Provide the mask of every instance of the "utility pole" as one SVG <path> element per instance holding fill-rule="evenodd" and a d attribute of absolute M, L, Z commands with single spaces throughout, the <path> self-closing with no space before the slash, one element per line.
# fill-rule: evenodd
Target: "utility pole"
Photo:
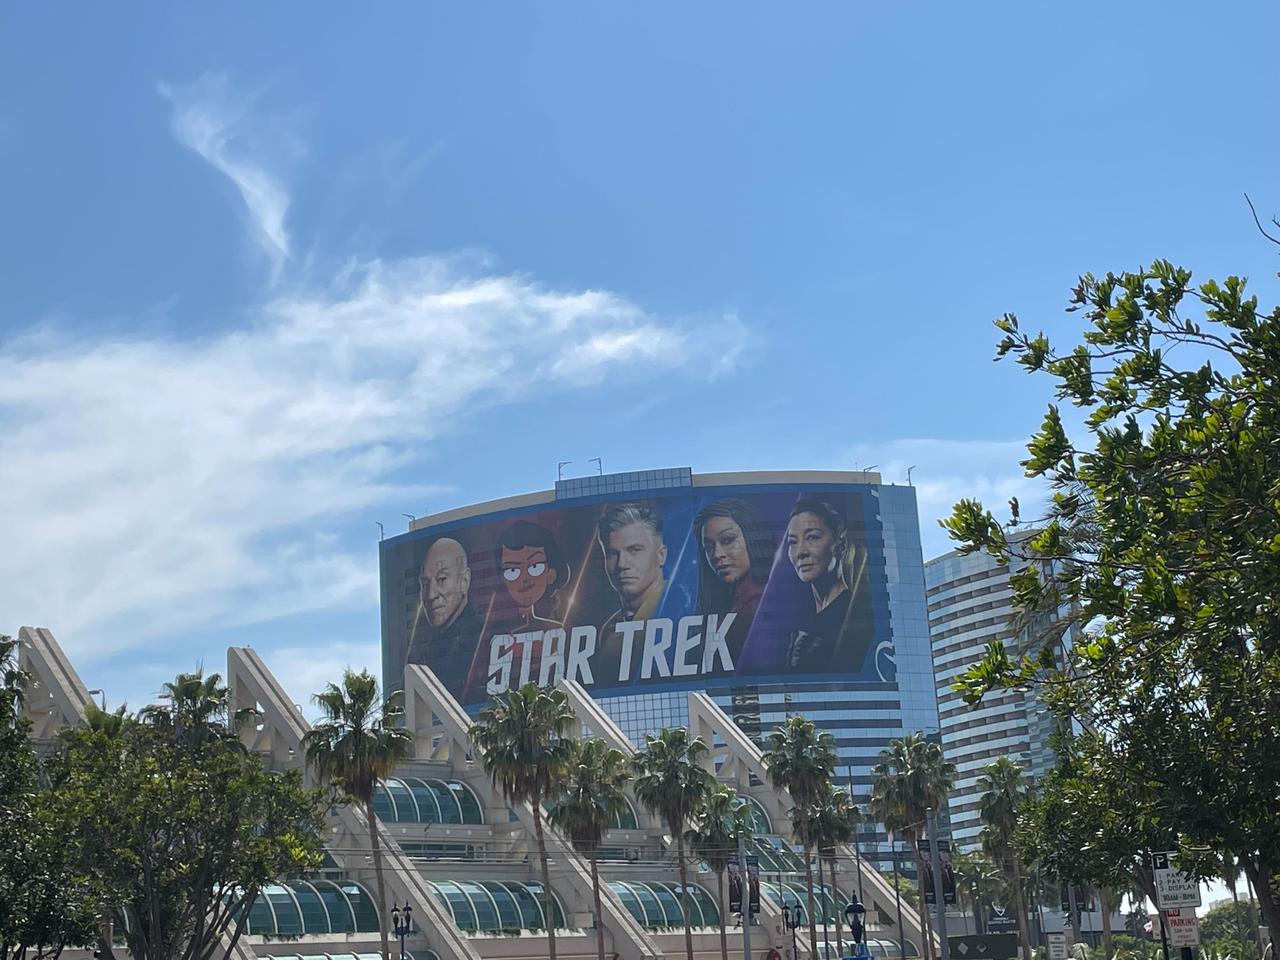
<path fill-rule="evenodd" d="M 930 853 L 935 899 L 936 926 L 939 938 L 941 960 L 950 960 L 950 952 L 946 927 L 945 897 L 943 891 L 943 878 L 941 868 L 936 812 L 931 807 L 927 811 L 927 823 L 930 840 Z"/>
<path fill-rule="evenodd" d="M 739 830 L 737 839 L 742 917 L 742 934 L 743 960 L 751 960 L 750 930 L 751 922 L 750 887 L 747 863 L 747 851 L 744 834 Z"/>
<path fill-rule="evenodd" d="M 862 873 L 860 850 L 860 823 L 855 823 L 853 841 L 857 874 L 857 901 L 864 903 Z M 856 810 L 854 803 L 854 778 L 852 764 L 848 769 L 849 796 L 851 805 Z"/>
<path fill-rule="evenodd" d="M 900 960 L 905 960 L 905 933 L 903 927 L 898 849 L 896 837 L 891 836 L 892 856 L 894 871 L 895 903 L 896 908 L 899 955 Z"/>

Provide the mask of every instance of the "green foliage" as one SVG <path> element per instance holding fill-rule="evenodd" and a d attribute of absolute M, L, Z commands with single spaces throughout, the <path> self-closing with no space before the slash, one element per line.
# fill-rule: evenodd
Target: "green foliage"
<path fill-rule="evenodd" d="M 915 842 L 922 834 L 928 809 L 939 810 L 948 798 L 955 779 L 955 766 L 944 758 L 940 744 L 929 740 L 920 732 L 913 732 L 900 739 L 891 740 L 889 747 L 882 752 L 873 770 L 873 784 L 870 799 L 870 811 L 875 818 L 885 824 L 887 830 L 900 835 L 914 847 Z"/>
<path fill-rule="evenodd" d="M 684 852 L 686 826 L 705 803 L 715 786 L 714 778 L 706 767 L 709 751 L 707 744 L 699 738 L 690 739 L 687 730 L 664 728 L 655 736 L 646 736 L 645 746 L 633 759 L 636 778 L 633 791 L 641 803 L 664 820 L 676 842 L 681 889 L 680 897 L 688 960 L 693 960 L 692 936 L 687 899 L 687 868 Z"/>
<path fill-rule="evenodd" d="M 581 741 L 568 741 L 571 749 L 566 771 L 560 785 L 560 791 L 547 808 L 548 818 L 569 836 L 575 847 L 585 853 L 594 854 L 613 819 L 628 809 L 625 790 L 631 776 L 627 760 L 620 751 L 608 747 L 598 738 L 590 737 Z"/>
<path fill-rule="evenodd" d="M 1159 960 L 1161 953 L 1160 944 L 1144 938 L 1140 938 L 1124 933 L 1114 933 L 1113 938 L 1114 960 Z"/>
<path fill-rule="evenodd" d="M 492 781 L 510 803 L 529 803 L 534 814 L 536 840 L 541 867 L 544 898 L 544 917 L 551 918 L 554 914 L 547 853 L 542 820 L 542 802 L 551 797 L 567 771 L 574 753 L 574 741 L 570 738 L 578 722 L 562 690 L 543 690 L 531 682 L 500 697 L 494 697 L 489 706 L 481 710 L 471 731 L 471 738 L 481 751 L 481 760 Z M 554 923 L 547 922 L 548 956 L 552 960 L 557 956 Z"/>
<path fill-rule="evenodd" d="M 725 932 L 728 904 L 724 898 L 724 875 L 731 855 L 736 853 L 739 838 L 748 841 L 752 834 L 752 811 L 749 803 L 736 795 L 735 791 L 725 786 L 716 786 L 708 793 L 694 818 L 694 826 L 686 833 L 686 839 L 694 854 L 701 857 L 716 876 L 721 898 L 719 909 L 722 958 L 727 960 L 728 951 Z"/>
<path fill-rule="evenodd" d="M 557 690 L 541 690 L 532 682 L 518 689 L 508 691 L 504 697 L 495 697 L 490 706 L 481 711 L 471 732 L 472 740 L 483 750 L 482 761 L 492 780 L 509 802 L 539 804 L 554 793 L 573 756 L 573 741 L 569 738 L 576 720 L 564 694 Z"/>
<path fill-rule="evenodd" d="M 750 804 L 741 798 L 729 787 L 717 786 L 709 792 L 694 818 L 694 826 L 687 831 L 686 838 L 693 853 L 702 858 L 717 876 L 724 873 L 730 856 L 736 853 L 739 836 L 748 841 L 752 835 L 752 820 Z"/>
<path fill-rule="evenodd" d="M 823 859 L 836 861 L 838 847 L 850 844 L 855 837 L 858 824 L 862 821 L 861 813 L 851 799 L 849 793 L 833 784 L 828 783 L 826 792 L 818 798 L 807 819 L 807 823 L 797 825 L 796 820 L 802 814 L 798 807 L 792 810 L 793 830 L 797 836 L 808 836 Z"/>
<path fill-rule="evenodd" d="M 620 751 L 608 747 L 599 738 L 589 737 L 580 741 L 568 741 L 570 753 L 560 792 L 548 807 L 548 818 L 569 836 L 576 849 L 589 855 L 592 875 L 593 895 L 597 917 L 601 911 L 597 853 L 602 838 L 614 819 L 628 809 L 625 789 L 632 775 L 627 759 Z M 597 922 L 597 940 L 599 960 L 604 960 L 603 925 Z"/>
<path fill-rule="evenodd" d="M 812 721 L 805 717 L 797 715 L 789 718 L 768 737 L 764 758 L 766 769 L 773 787 L 787 789 L 801 816 L 799 822 L 802 829 L 808 821 L 807 814 L 826 796 L 838 757 L 834 739 L 828 732 L 819 733 Z M 809 847 L 813 841 L 799 832 L 796 837 Z"/>
<path fill-rule="evenodd" d="M 1218 903 L 1209 908 L 1199 920 L 1202 942 L 1207 943 L 1221 941 L 1239 940 L 1242 931 L 1247 941 L 1254 944 L 1250 952 L 1256 954 L 1256 943 L 1254 939 L 1259 919 L 1257 904 L 1247 899 L 1241 899 L 1238 905 L 1230 900 Z"/>
<path fill-rule="evenodd" d="M 674 835 L 683 835 L 686 826 L 714 788 L 714 779 L 704 765 L 709 747 L 699 738 L 690 739 L 687 730 L 664 728 L 655 736 L 646 736 L 645 747 L 634 757 L 635 779 L 634 792 L 641 803 L 664 820 Z"/>
<path fill-rule="evenodd" d="M 956 766 L 945 760 L 940 743 L 929 740 L 920 732 L 913 732 L 900 739 L 892 740 L 873 769 L 873 783 L 868 809 L 890 832 L 903 838 L 915 856 L 918 877 L 925 875 L 924 865 L 917 843 L 925 831 L 927 810 L 939 810 L 947 801 L 956 776 Z M 918 894 L 917 906 L 927 931 L 930 923 L 922 889 Z M 924 946 L 926 957 L 932 956 L 932 940 L 926 934 Z"/>
<path fill-rule="evenodd" d="M 0 960 L 16 960 L 25 956 L 33 960 L 56 957 L 64 947 L 91 944 L 95 937 L 97 906 L 94 886 L 76 862 L 75 848 L 65 842 L 64 834 L 75 825 L 58 816 L 50 803 L 51 795 L 39 787 L 45 773 L 29 739 L 30 724 L 18 713 L 27 678 L 17 668 L 15 642 L 8 636 L 0 636 L 0 852 Z"/>
<path fill-rule="evenodd" d="M 993 648 L 956 685 L 972 703 L 998 688 L 1036 683 L 1049 706 L 1095 740 L 1075 751 L 1075 772 L 1057 784 L 1038 818 L 1041 837 L 1094 839 L 1080 873 L 1110 873 L 1106 859 L 1136 867 L 1151 848 L 1204 847 L 1237 852 L 1262 897 L 1264 914 L 1280 929 L 1280 910 L 1268 881 L 1280 871 L 1279 752 L 1280 641 L 1280 443 L 1280 308 L 1262 311 L 1239 277 L 1193 285 L 1189 271 L 1159 260 L 1140 272 L 1081 277 L 1069 304 L 1086 321 L 1081 342 L 1059 351 L 1044 334 L 1027 334 L 1012 313 L 1000 318 L 998 356 L 1011 356 L 1027 370 L 1049 377 L 1057 401 L 1073 404 L 1084 416 L 1085 443 L 1072 439 L 1056 403 L 1027 445 L 1026 473 L 1047 479 L 1054 494 L 1032 538 L 1010 536 L 980 503 L 962 500 L 944 524 L 964 550 L 985 549 L 1002 561 L 1028 564 L 1016 578 L 1015 597 L 1027 623 L 1048 622 L 1038 650 L 1016 660 Z M 1072 625 L 1088 628 L 1061 670 L 1046 653 Z M 1093 818 L 1077 827 L 1053 822 L 1075 803 L 1088 808 Z M 1107 804 L 1128 798 L 1138 804 L 1108 813 Z M 1132 826 L 1115 822 L 1122 814 L 1135 817 Z"/>
<path fill-rule="evenodd" d="M 819 733 L 812 721 L 805 717 L 797 715 L 789 718 L 769 736 L 764 756 L 766 770 L 773 787 L 787 789 L 794 804 L 791 816 L 793 829 L 805 852 L 807 915 L 809 928 L 811 954 L 817 955 L 816 917 L 812 868 L 812 852 L 817 839 L 812 832 L 818 807 L 828 795 L 838 756 L 834 738 L 827 732 Z"/>
<path fill-rule="evenodd" d="M 953 853 L 953 862 L 958 898 L 962 904 L 968 907 L 975 919 L 976 927 L 979 933 L 985 931 L 985 904 L 990 902 L 1003 903 L 1005 898 L 1006 884 L 1004 873 L 985 852 L 978 851 Z"/>
<path fill-rule="evenodd" d="M 308 764 L 314 768 L 322 782 L 334 788 L 342 799 L 371 807 L 376 785 L 388 776 L 397 763 L 409 755 L 413 744 L 412 733 L 399 725 L 404 711 L 396 697 L 382 701 L 376 679 L 366 671 L 357 674 L 347 669 L 339 686 L 331 683 L 313 698 L 325 717 L 304 735 L 302 744 Z M 197 713 L 201 708 L 193 706 L 184 713 Z"/>
<path fill-rule="evenodd" d="M 376 679 L 366 671 L 358 673 L 346 669 L 340 686 L 330 683 L 312 699 L 323 710 L 324 718 L 303 735 L 302 746 L 307 762 L 335 799 L 360 804 L 367 819 L 376 880 L 380 938 L 383 955 L 390 957 L 390 924 L 383 871 L 383 862 L 373 798 L 378 783 L 388 777 L 394 766 L 412 752 L 413 734 L 399 724 L 404 712 L 397 696 L 382 700 Z M 211 706 L 210 692 L 187 676 L 181 676 L 174 690 L 173 704 L 184 703 L 184 708 L 175 711 L 174 726 L 180 731 L 195 723 Z"/>
<path fill-rule="evenodd" d="M 298 772 L 276 773 L 266 770 L 260 757 L 244 750 L 234 734 L 234 722 L 226 714 L 226 688 L 200 680 L 199 687 L 222 706 L 183 716 L 194 703 L 182 697 L 133 717 L 90 710 L 87 722 L 61 735 L 61 750 L 51 762 L 48 813 L 62 827 L 58 839 L 99 906 L 118 905 L 130 918 L 125 938 L 130 954 L 140 960 L 202 960 L 227 955 L 241 933 L 249 910 L 264 886 L 319 866 L 322 799 L 303 788 Z"/>

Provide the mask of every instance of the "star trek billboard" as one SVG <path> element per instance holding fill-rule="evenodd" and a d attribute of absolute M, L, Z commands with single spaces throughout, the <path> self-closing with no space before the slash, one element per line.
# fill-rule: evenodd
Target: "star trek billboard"
<path fill-rule="evenodd" d="M 388 690 L 402 688 L 405 663 L 426 664 L 464 705 L 473 707 L 526 681 L 552 687 L 562 676 L 577 681 L 594 694 L 611 696 L 668 689 L 811 680 L 892 684 L 896 678 L 885 571 L 884 543 L 875 486 L 863 485 L 826 490 L 695 487 L 656 491 L 642 499 L 586 499 L 469 519 L 411 532 L 384 542 L 381 553 L 384 679 Z"/>

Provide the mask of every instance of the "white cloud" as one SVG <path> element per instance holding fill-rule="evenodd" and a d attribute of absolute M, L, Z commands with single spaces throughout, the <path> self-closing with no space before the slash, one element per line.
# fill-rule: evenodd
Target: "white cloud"
<path fill-rule="evenodd" d="M 236 184 L 258 239 L 274 264 L 272 293 L 233 328 L 203 339 L 65 335 L 55 321 L 0 343 L 0 521 L 7 547 L 0 555 L 0 613 L 53 628 L 71 654 L 95 661 L 108 673 L 128 669 L 109 655 L 165 637 L 224 631 L 305 612 L 373 608 L 377 597 L 376 564 L 332 533 L 344 520 L 375 505 L 422 500 L 432 489 L 395 479 L 427 455 L 438 426 L 497 403 L 549 389 L 571 390 L 614 373 L 659 378 L 676 368 L 731 370 L 749 337 L 735 316 L 684 324 L 660 318 L 610 290 L 553 290 L 529 277 L 500 272 L 476 256 L 352 259 L 321 284 L 303 283 L 289 261 L 291 239 L 284 223 L 291 198 L 270 163 L 298 150 L 284 129 L 267 132 L 282 149 L 261 153 L 263 126 L 222 77 L 207 76 L 189 85 L 159 88 L 171 102 L 176 137 Z M 198 657 L 219 670 L 221 655 L 184 647 L 140 662 L 122 687 L 134 699 L 149 697 L 158 676 L 189 668 Z"/>
<path fill-rule="evenodd" d="M 251 129 L 248 104 L 232 95 L 225 76 L 207 75 L 187 85 L 159 84 L 159 92 L 173 104 L 172 127 L 178 140 L 231 180 L 239 192 L 253 225 L 256 239 L 273 263 L 273 276 L 278 276 L 281 268 L 290 255 L 290 238 L 285 226 L 289 203 L 288 193 L 278 178 L 259 163 L 248 158 L 243 141 Z"/>
<path fill-rule="evenodd" d="M 468 272 L 456 259 L 420 258 L 347 264 L 330 286 L 273 298 L 259 309 L 249 325 L 207 340 L 65 339 L 48 333 L 0 345 L 0 524 L 13 548 L 0 553 L 0 611 L 54 627 L 72 650 L 105 654 L 157 636 L 215 623 L 224 628 L 311 610 L 374 603 L 377 591 L 375 565 L 319 531 L 333 528 L 333 520 L 379 503 L 420 499 L 429 491 L 390 479 L 456 415 L 542 389 L 571 389 L 644 359 L 645 376 L 659 376 L 677 366 L 705 367 L 735 353 L 742 328 L 735 318 L 688 327 L 649 315 L 634 303 L 607 291 L 556 291 L 521 276 Z"/>

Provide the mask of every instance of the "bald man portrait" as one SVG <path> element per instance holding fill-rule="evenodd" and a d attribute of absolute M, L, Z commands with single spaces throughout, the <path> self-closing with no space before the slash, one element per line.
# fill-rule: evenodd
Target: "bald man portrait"
<path fill-rule="evenodd" d="M 482 624 L 469 605 L 471 571 L 465 548 L 456 540 L 444 536 L 432 543 L 424 557 L 419 575 L 420 593 L 420 612 L 405 662 L 428 665 L 451 691 L 459 692 L 466 682 Z"/>

